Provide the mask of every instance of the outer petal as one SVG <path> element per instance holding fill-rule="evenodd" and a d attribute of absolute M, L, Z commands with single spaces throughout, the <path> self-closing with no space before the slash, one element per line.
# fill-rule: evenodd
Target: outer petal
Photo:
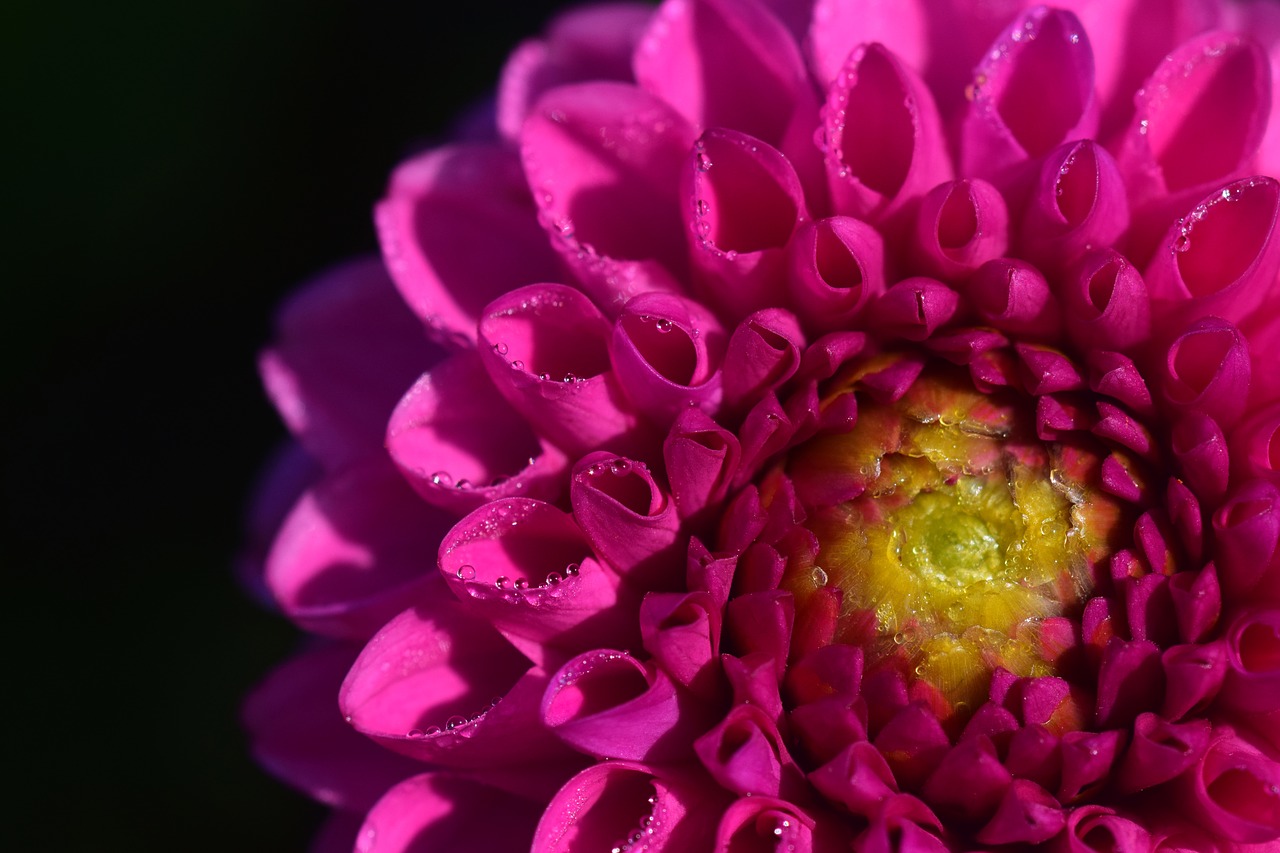
<path fill-rule="evenodd" d="M 1280 709 L 1280 610 L 1272 609 L 1264 610 L 1252 609 L 1238 615 L 1227 629 L 1228 668 L 1222 694 L 1219 701 L 1226 707 L 1247 712 L 1260 713 Z"/>
<path fill-rule="evenodd" d="M 495 389 L 474 351 L 458 354 L 421 377 L 405 395 L 393 413 L 387 427 L 386 446 L 393 461 L 420 496 L 434 505 L 456 512 L 468 512 L 491 500 L 513 496 L 556 499 L 562 490 L 567 461 L 559 449 L 540 439 Z"/>
<path fill-rule="evenodd" d="M 504 146 L 475 144 L 444 147 L 405 162 L 393 175 L 386 196 L 375 209 L 375 221 L 387 266 L 406 303 L 437 335 L 447 340 L 474 341 L 476 322 L 485 303 L 513 287 L 557 278 L 559 266 L 537 221 L 517 156 Z"/>
<path fill-rule="evenodd" d="M 1247 344 L 1242 334 L 1230 323 L 1215 317 L 1209 317 L 1195 323 L 1175 339 L 1168 349 L 1163 367 L 1162 388 L 1166 402 L 1179 409 L 1200 412 L 1211 416 L 1222 427 L 1228 429 L 1237 421 L 1247 404 L 1251 373 Z"/>
<path fill-rule="evenodd" d="M 807 45 L 815 75 L 821 84 L 828 85 L 835 79 L 847 60 L 850 50 L 856 45 L 874 42 L 882 44 L 918 75 L 924 73 L 929 54 L 930 10 L 918 0 L 818 0 L 814 3 L 813 17 Z"/>
<path fill-rule="evenodd" d="M 588 293 L 611 314 L 635 294 L 650 290 L 678 290 L 684 267 L 676 194 L 681 163 L 693 138 L 692 130 L 669 106 L 636 87 L 618 83 L 598 82 L 559 87 L 546 94 L 526 121 L 521 136 L 521 157 L 543 224 L 566 263 L 574 271 Z"/>
<path fill-rule="evenodd" d="M 338 267 L 301 290 L 283 305 L 277 320 L 276 343 L 259 357 L 259 370 L 268 393 L 288 428 L 330 470 L 359 457 L 380 452 L 381 435 L 396 400 L 413 379 L 440 357 L 440 351 L 429 343 L 420 324 L 405 310 L 380 262 L 369 258 Z"/>
<path fill-rule="evenodd" d="M 1280 837 L 1280 765 L 1226 731 L 1209 748 L 1192 772 L 1183 777 L 1181 802 L 1196 822 L 1210 832 L 1232 841 L 1254 843 L 1271 842 Z"/>

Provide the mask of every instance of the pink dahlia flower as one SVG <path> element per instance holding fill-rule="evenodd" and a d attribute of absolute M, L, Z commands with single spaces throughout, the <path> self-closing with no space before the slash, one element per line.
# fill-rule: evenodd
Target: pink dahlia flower
<path fill-rule="evenodd" d="M 1278 7 L 1197 0 L 1075 0 L 1058 9 L 1007 0 L 667 0 L 659 8 L 621 3 L 570 11 L 511 55 L 499 83 L 493 132 L 417 155 L 396 170 L 375 217 L 384 256 L 338 269 L 291 300 L 260 366 L 268 391 L 297 440 L 264 488 L 254 536 L 261 588 L 313 640 L 252 695 L 245 714 L 262 764 L 335 809 L 322 849 L 620 851 L 1259 851 L 1280 849 L 1280 234 L 1280 124 L 1271 121 Z"/>

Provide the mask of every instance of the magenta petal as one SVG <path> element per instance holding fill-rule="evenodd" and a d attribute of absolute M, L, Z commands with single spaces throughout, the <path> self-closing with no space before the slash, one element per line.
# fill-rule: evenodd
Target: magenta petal
<path fill-rule="evenodd" d="M 496 109 L 498 127 L 503 136 L 512 141 L 517 140 L 526 115 L 541 94 L 554 87 L 584 80 L 613 80 L 626 81 L 631 79 L 631 56 L 654 10 L 645 3 L 614 1 L 569 10 L 558 16 L 547 28 L 545 38 L 526 41 L 513 52 L 504 66 L 498 86 Z"/>
<path fill-rule="evenodd" d="M 1215 559 L 1223 590 L 1228 600 L 1238 600 L 1259 586 L 1259 582 L 1273 573 L 1280 533 L 1280 489 L 1265 480 L 1253 480 L 1239 486 L 1213 516 L 1212 523 L 1217 544 Z M 1262 585 L 1264 589 L 1275 586 L 1273 582 Z"/>
<path fill-rule="evenodd" d="M 344 723 L 333 699 L 359 649 L 344 644 L 317 647 L 296 656 L 272 672 L 245 701 L 242 713 L 255 759 L 271 773 L 331 807 L 363 811 L 371 806 L 388 787 L 420 770 L 420 765 L 378 747 Z"/>
<path fill-rule="evenodd" d="M 1056 337 L 1061 327 L 1061 313 L 1056 299 L 1042 273 L 1035 267 L 1025 262 L 1000 257 L 983 264 L 966 284 L 963 291 L 969 298 L 983 321 L 1006 333 L 1042 339 Z"/>
<path fill-rule="evenodd" d="M 778 303 L 778 280 L 785 278 L 786 247 L 799 227 L 808 219 L 804 192 L 793 167 L 782 153 L 759 139 L 725 128 L 714 128 L 701 135 L 687 156 L 681 180 L 682 216 L 697 284 L 727 318 L 737 320 L 751 311 Z"/>
<path fill-rule="evenodd" d="M 1208 195 L 1192 211 L 1169 227 L 1144 275 L 1157 319 L 1175 326 L 1210 314 L 1240 324 L 1253 317 L 1267 302 L 1280 266 L 1280 240 L 1274 237 L 1280 213 L 1280 182 L 1260 176 L 1224 186 Z"/>
<path fill-rule="evenodd" d="M 439 545 L 439 568 L 453 592 L 466 609 L 490 622 L 535 663 L 551 667 L 581 651 L 603 647 L 630 647 L 638 642 L 638 626 L 619 615 L 635 605 L 619 595 L 617 575 L 594 559 L 588 541 L 571 516 L 553 506 L 529 499 L 511 498 L 488 504 L 459 521 Z"/>
<path fill-rule="evenodd" d="M 1048 154 L 1044 159 L 1021 226 L 1020 246 L 1025 257 L 1050 270 L 1063 269 L 1093 247 L 1112 245 L 1129 226 L 1129 210 L 1125 186 L 1115 162 L 1105 149 L 1088 139 L 1064 144 Z"/>
<path fill-rule="evenodd" d="M 751 705 L 737 705 L 730 710 L 725 719 L 694 743 L 695 752 L 703 765 L 723 788 L 740 795 L 788 796 L 798 792 L 803 784 L 800 772 L 791 759 L 774 723 L 762 709 Z"/>
<path fill-rule="evenodd" d="M 953 175 L 936 106 L 922 80 L 881 44 L 872 43 L 856 46 L 828 89 L 822 128 L 827 176 L 835 212 L 880 224 Z"/>
<path fill-rule="evenodd" d="M 314 485 L 322 473 L 317 462 L 295 441 L 287 440 L 276 449 L 258 474 L 245 515 L 244 526 L 244 541 L 234 561 L 235 576 L 242 589 L 261 607 L 271 609 L 277 605 L 265 581 L 265 564 L 277 532 L 293 507 L 308 488 Z"/>
<path fill-rule="evenodd" d="M 899 794 L 884 800 L 866 830 L 855 839 L 851 849 L 860 853 L 948 853 L 953 849 L 938 837 L 941 832 L 941 825 L 937 818 L 923 802 L 908 794 Z"/>
<path fill-rule="evenodd" d="M 1152 713 L 1139 715 L 1134 724 L 1132 741 L 1117 771 L 1115 783 L 1119 791 L 1130 793 L 1161 784 L 1177 777 L 1198 761 L 1210 742 L 1213 724 L 1206 720 L 1195 720 L 1184 723 L 1171 723 Z"/>
<path fill-rule="evenodd" d="M 677 187 L 681 164 L 694 135 L 691 129 L 671 107 L 632 85 L 610 82 L 590 82 L 555 88 L 541 98 L 523 126 L 520 149 L 524 167 L 542 222 L 567 265 L 574 271 L 587 292 L 611 314 L 626 300 L 648 290 L 679 290 L 678 280 L 684 273 L 683 242 L 679 230 Z"/>
<path fill-rule="evenodd" d="M 1120 401 L 1139 415 L 1148 416 L 1154 414 L 1152 397 L 1142 374 L 1130 358 L 1120 353 L 1107 350 L 1090 350 L 1086 357 L 1089 370 L 1089 383 L 1092 390 Z"/>
<path fill-rule="evenodd" d="M 266 561 L 265 581 L 285 614 L 311 632 L 357 639 L 370 637 L 386 620 L 417 601 L 441 593 L 429 556 L 440 536 L 452 525 L 452 516 L 422 503 L 387 461 L 372 458 L 325 478 L 301 497 L 281 527 Z"/>
<path fill-rule="evenodd" d="M 1209 748 L 1193 771 L 1183 776 L 1182 804 L 1197 823 L 1210 832 L 1232 841 L 1251 843 L 1273 842 L 1280 837 L 1280 765 L 1235 736 L 1227 728 Z"/>
<path fill-rule="evenodd" d="M 844 329 L 870 299 L 882 293 L 886 285 L 884 244 L 879 232 L 865 223 L 849 217 L 837 216 L 806 224 L 797 233 L 790 246 L 790 274 L 788 279 L 793 306 L 808 330 L 828 332 Z"/>
<path fill-rule="evenodd" d="M 827 798 L 843 805 L 855 814 L 870 817 L 876 813 L 881 802 L 898 791 L 897 782 L 880 752 L 868 742 L 856 742 L 849 745 L 838 755 L 808 775 L 815 788 Z"/>
<path fill-rule="evenodd" d="M 791 593 L 778 590 L 761 590 L 740 595 L 730 601 L 726 611 L 726 637 L 732 639 L 735 647 L 745 653 L 756 652 L 766 656 L 774 661 L 776 682 L 785 671 L 795 616 L 794 602 Z"/>
<path fill-rule="evenodd" d="M 1229 471 L 1228 450 L 1221 428 L 1211 415 L 1193 411 L 1187 413 L 1175 423 L 1170 442 L 1182 475 L 1205 504 L 1211 507 L 1220 503 L 1227 491 Z"/>
<path fill-rule="evenodd" d="M 1015 731 L 1009 741 L 1005 763 L 1007 769 L 1017 777 L 1029 779 L 1046 788 L 1057 788 L 1061 767 L 1060 739 L 1040 725 L 1031 725 Z"/>
<path fill-rule="evenodd" d="M 732 692 L 732 705 L 748 704 L 759 708 L 775 721 L 775 725 L 781 725 L 783 709 L 774 661 L 770 655 L 755 651 L 741 657 L 725 654 L 720 657 L 724 672 Z"/>
<path fill-rule="evenodd" d="M 951 744 L 936 715 L 919 703 L 913 703 L 902 708 L 888 721 L 875 737 L 874 744 L 890 764 L 900 785 L 913 789 L 922 784 L 950 748 Z M 883 710 L 886 705 L 869 694 L 866 699 L 873 710 Z M 868 694 L 873 685 L 868 683 L 864 685 L 864 694 Z"/>
<path fill-rule="evenodd" d="M 1276 403 L 1251 412 L 1230 436 L 1231 459 L 1233 475 L 1243 480 L 1262 476 L 1280 484 L 1280 403 Z"/>
<path fill-rule="evenodd" d="M 449 341 L 474 341 L 475 325 L 485 304 L 508 289 L 558 276 L 558 266 L 542 229 L 538 226 L 518 157 L 506 147 L 476 144 L 452 146 L 428 152 L 401 165 L 393 175 L 387 193 L 374 212 L 385 263 L 405 302 L 437 335 Z"/>
<path fill-rule="evenodd" d="M 509 292 L 486 307 L 479 331 L 481 355 L 495 386 L 539 433 L 575 456 L 605 444 L 622 453 L 637 439 L 638 421 L 626 403 L 611 366 L 608 351 L 611 326 L 581 291 L 561 285 L 541 284 Z"/>
<path fill-rule="evenodd" d="M 1113 853 L 1148 853 L 1151 849 L 1151 840 L 1148 831 L 1133 821 L 1115 814 L 1112 809 L 1098 805 L 1085 805 L 1071 811 L 1067 817 L 1065 833 L 1058 847 L 1066 853 L 1096 853 L 1104 850 Z"/>
<path fill-rule="evenodd" d="M 851 46 L 875 42 L 884 46 L 900 59 L 903 64 L 919 73 L 925 69 L 929 50 L 930 10 L 919 0 L 889 3 L 878 0 L 816 0 L 807 44 L 814 72 L 820 84 L 829 85 L 837 76 L 847 60 Z"/>
<path fill-rule="evenodd" d="M 429 343 L 420 323 L 403 306 L 379 261 L 368 259 L 337 267 L 297 293 L 281 307 L 276 323 L 275 344 L 259 356 L 259 371 L 268 394 L 289 429 L 309 451 L 329 469 L 379 451 L 386 420 L 400 394 L 440 356 L 440 351 Z"/>
<path fill-rule="evenodd" d="M 707 512 L 725 499 L 736 472 L 741 454 L 739 442 L 733 433 L 721 426 L 700 410 L 691 408 L 679 416 L 663 445 L 663 456 L 674 503 L 683 521 L 696 525 Z"/>
<path fill-rule="evenodd" d="M 1013 777 L 1003 765 L 990 738 L 983 735 L 962 740 L 943 757 L 926 782 L 922 792 L 935 809 L 953 813 L 966 820 L 981 821 L 987 820 L 993 815 Z"/>
<path fill-rule="evenodd" d="M 598 649 L 572 658 L 551 678 L 541 704 L 541 719 L 560 739 L 577 750 L 600 758 L 618 758 L 632 760 L 672 760 L 688 754 L 693 736 L 705 728 L 705 712 L 699 713 L 698 700 L 681 693 L 662 670 L 643 664 L 624 652 Z"/>
<path fill-rule="evenodd" d="M 627 761 L 613 761 L 592 765 L 568 781 L 549 803 L 535 833 L 531 853 L 571 853 L 575 851 L 607 850 L 629 844 L 645 843 L 655 850 L 708 850 L 713 840 L 717 820 L 730 797 L 702 776 L 682 768 L 668 767 L 661 770 Z"/>
<path fill-rule="evenodd" d="M 1125 733 L 1119 729 L 1097 733 L 1082 731 L 1067 732 L 1061 739 L 1062 772 L 1060 785 L 1057 792 L 1059 800 L 1064 803 L 1073 802 L 1083 794 L 1091 793 L 1098 784 L 1107 780 L 1113 765 L 1121 752 L 1125 742 Z"/>
<path fill-rule="evenodd" d="M 624 583 L 640 589 L 676 588 L 683 579 L 685 544 L 678 539 L 680 520 L 673 502 L 657 483 L 647 465 L 603 452 L 583 456 L 578 462 L 571 479 L 570 496 L 574 517 L 596 553 L 620 575 Z"/>
<path fill-rule="evenodd" d="M 1194 323 L 1170 344 L 1163 366 L 1161 387 L 1166 401 L 1178 409 L 1201 412 L 1210 416 L 1225 429 L 1229 429 L 1239 418 L 1247 404 L 1251 373 L 1247 341 L 1238 329 L 1230 323 L 1217 317 L 1207 317 Z"/>
<path fill-rule="evenodd" d="M 1066 824 L 1066 814 L 1057 799 L 1035 783 L 1024 779 L 1013 779 L 1006 790 L 994 815 L 976 836 L 982 844 L 1012 844 L 1019 843 L 1042 844 L 1057 835 Z"/>
<path fill-rule="evenodd" d="M 1174 720 L 1200 713 L 1216 696 L 1224 682 L 1227 665 L 1227 655 L 1224 645 L 1220 642 L 1208 644 L 1192 644 L 1173 646 L 1165 650 L 1162 655 L 1162 666 L 1166 675 L 1166 693 L 1160 713 L 1167 719 Z"/>
<path fill-rule="evenodd" d="M 636 296 L 625 305 L 615 324 L 609 349 L 614 371 L 627 396 L 636 407 L 653 421 L 664 426 L 671 424 L 680 413 L 692 406 L 713 414 L 719 407 L 721 396 L 720 365 L 726 344 L 726 335 L 715 316 L 696 302 L 671 294 L 649 293 Z"/>
<path fill-rule="evenodd" d="M 731 336 L 725 358 L 724 381 L 725 405 L 731 409 L 740 410 L 757 402 L 763 395 L 777 387 L 794 375 L 800 364 L 800 351 L 804 343 L 803 334 L 795 317 L 783 309 L 765 309 L 748 317 L 739 324 Z"/>
<path fill-rule="evenodd" d="M 536 803 L 448 773 L 430 772 L 407 779 L 388 791 L 369 812 L 356 837 L 355 849 L 361 853 L 418 853 L 443 849 L 513 850 L 527 847 L 539 818 L 540 808 Z M 502 820 L 490 819 L 495 809 L 502 815 Z"/>
<path fill-rule="evenodd" d="M 1004 199 L 994 186 L 979 179 L 964 179 L 941 183 L 925 196 L 916 215 L 914 239 L 915 251 L 908 261 L 909 266 L 924 274 L 947 280 L 963 278 L 988 261 L 1004 255 L 1009 245 L 1009 218 Z"/>
<path fill-rule="evenodd" d="M 916 277 L 902 280 L 893 285 L 871 305 L 869 329 L 888 337 L 900 337 L 910 340 L 924 340 L 932 336 L 933 332 L 951 321 L 960 310 L 959 294 L 943 283 L 930 278 Z"/>
<path fill-rule="evenodd" d="M 722 613 L 710 592 L 694 591 L 686 593 L 648 593 L 643 600 L 639 615 L 642 640 L 644 647 L 666 674 L 707 701 L 714 700 L 720 691 L 718 666 Z"/>
<path fill-rule="evenodd" d="M 1059 291 L 1063 304 L 1067 333 L 1075 344 L 1086 349 L 1130 349 L 1146 340 L 1151 330 L 1151 311 L 1146 286 L 1139 272 L 1122 256 L 1110 248 L 1087 253 L 1067 270 Z"/>
<path fill-rule="evenodd" d="M 1228 670 L 1219 702 L 1225 707 L 1244 712 L 1260 713 L 1280 708 L 1280 610 L 1270 609 L 1266 610 L 1250 609 L 1236 616 L 1226 632 Z"/>
<path fill-rule="evenodd" d="M 740 851 L 766 850 L 791 851 L 798 853 L 812 853 L 847 849 L 848 840 L 845 836 L 852 834 L 827 815 L 812 815 L 792 803 L 770 797 L 751 796 L 739 799 L 726 809 L 717 831 L 715 853 L 736 853 Z"/>
<path fill-rule="evenodd" d="M 781 150 L 800 173 L 810 194 L 819 187 L 810 188 L 821 171 L 812 141 L 812 130 L 817 123 L 817 104 L 802 56 L 783 24 L 761 4 L 753 0 L 670 0 L 660 6 L 633 58 L 636 77 L 642 86 L 671 105 L 700 131 L 717 126 L 745 133 Z"/>
<path fill-rule="evenodd" d="M 1099 727 L 1104 728 L 1127 724 L 1142 711 L 1149 709 L 1163 693 L 1164 680 L 1158 647 L 1152 642 L 1139 640 L 1127 641 L 1116 638 L 1105 648 L 1098 678 L 1098 688 L 1096 716 Z"/>
<path fill-rule="evenodd" d="M 977 67 L 971 87 L 965 91 L 969 100 L 962 124 L 960 161 L 964 174 L 981 176 L 1003 187 L 1010 179 L 1010 170 L 1030 159 L 1044 155 L 1065 141 L 1093 137 L 1098 124 L 1098 105 L 1095 97 L 1093 55 L 1083 27 L 1073 13 L 1039 6 L 1022 14 L 1002 33 Z"/>
<path fill-rule="evenodd" d="M 559 497 L 567 464 L 564 454 L 553 446 L 540 440 L 493 386 L 474 351 L 460 353 L 422 376 L 399 402 L 387 426 L 386 448 L 402 474 L 424 500 L 450 511 L 464 513 L 501 497 L 519 496 L 553 500 Z"/>

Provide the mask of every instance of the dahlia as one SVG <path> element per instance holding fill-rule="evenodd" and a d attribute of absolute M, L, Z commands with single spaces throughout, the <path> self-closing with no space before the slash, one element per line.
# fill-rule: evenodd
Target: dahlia
<path fill-rule="evenodd" d="M 1064 8 L 956 0 L 667 0 L 659 8 L 621 3 L 570 11 L 516 50 L 502 72 L 491 130 L 414 157 L 396 170 L 374 216 L 384 256 L 337 269 L 286 304 L 260 367 L 269 393 L 297 441 L 264 486 L 255 528 L 263 585 L 282 612 L 315 638 L 250 697 L 245 714 L 263 764 L 335 809 L 318 846 L 361 850 L 859 850 L 1263 851 L 1280 849 L 1280 324 L 1273 302 L 1280 263 L 1280 137 L 1268 119 L 1280 14 L 1270 5 L 1188 0 L 1074 0 Z"/>

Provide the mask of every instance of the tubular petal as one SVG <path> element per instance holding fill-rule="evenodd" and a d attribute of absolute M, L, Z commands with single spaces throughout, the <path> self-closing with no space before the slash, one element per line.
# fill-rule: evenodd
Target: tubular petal
<path fill-rule="evenodd" d="M 1057 835 L 1065 825 L 1066 821 L 1064 810 L 1055 798 L 1035 783 L 1024 779 L 1013 779 L 1006 790 L 995 814 L 976 836 L 981 843 L 997 845 L 1019 843 L 1042 844 Z"/>
<path fill-rule="evenodd" d="M 1111 249 L 1103 249 L 1087 253 L 1068 269 L 1061 290 L 1067 333 L 1076 345 L 1086 349 L 1108 348 L 1129 349 L 1145 342 L 1151 331 L 1151 311 L 1145 283 L 1137 270 L 1123 256 Z"/>
<path fill-rule="evenodd" d="M 837 216 L 805 224 L 796 234 L 790 245 L 790 260 L 788 282 L 796 311 L 808 329 L 818 332 L 830 332 L 845 328 L 861 311 L 868 301 L 883 292 L 886 285 L 884 244 L 879 232 L 865 223 L 850 217 Z"/>
<path fill-rule="evenodd" d="M 785 850 L 803 853 L 836 849 L 837 840 L 818 837 L 828 835 L 839 837 L 843 835 L 820 816 L 813 817 L 790 802 L 769 797 L 751 797 L 737 800 L 725 811 L 717 831 L 715 853 L 738 853 L 748 851 Z"/>
<path fill-rule="evenodd" d="M 1280 610 L 1255 610 L 1246 611 L 1238 615 L 1226 631 L 1228 669 L 1220 700 L 1227 707 L 1246 712 L 1263 713 L 1280 707 Z"/>
<path fill-rule="evenodd" d="M 1161 387 L 1166 401 L 1178 409 L 1194 411 L 1209 415 L 1224 429 L 1229 429 L 1239 418 L 1247 404 L 1251 373 L 1247 341 L 1234 325 L 1217 317 L 1207 317 L 1196 322 L 1174 339 L 1168 348 L 1163 366 Z"/>
<path fill-rule="evenodd" d="M 1224 593 L 1229 601 L 1239 600 L 1259 586 L 1259 582 L 1271 573 L 1277 554 L 1277 544 L 1280 540 L 1280 489 L 1265 480 L 1246 481 L 1236 489 L 1213 516 L 1212 523 L 1217 544 L 1216 560 Z"/>
<path fill-rule="evenodd" d="M 965 285 L 964 292 L 975 306 L 980 318 L 1002 332 L 1037 339 L 1051 339 L 1057 336 L 1061 325 L 1061 313 L 1056 299 L 1042 273 L 1028 263 L 999 257 L 985 263 Z"/>
<path fill-rule="evenodd" d="M 737 437 L 697 408 L 690 408 L 678 417 L 663 445 L 663 454 L 673 500 L 682 520 L 693 526 L 699 526 L 702 519 L 726 497 L 738 466 L 741 450 Z"/>
<path fill-rule="evenodd" d="M 1214 741 L 1192 771 L 1184 776 L 1181 800 L 1198 824 L 1210 832 L 1232 841 L 1251 843 L 1271 842 L 1280 837 L 1280 765 L 1226 730 Z"/>
<path fill-rule="evenodd" d="M 751 705 L 737 705 L 731 709 L 722 722 L 694 742 L 694 749 L 702 764 L 721 787 L 740 795 L 794 797 L 801 789 L 803 782 L 800 772 L 791 759 L 773 721 L 760 709 Z"/>
<path fill-rule="evenodd" d="M 1126 792 L 1138 791 L 1166 782 L 1179 776 L 1198 761 L 1208 746 L 1212 733 L 1212 725 L 1206 720 L 1197 720 L 1184 723 L 1170 723 L 1151 713 L 1144 713 L 1135 720 L 1133 731 L 1133 739 L 1118 769 L 1115 782 L 1119 790 Z"/>
<path fill-rule="evenodd" d="M 748 317 L 738 324 L 730 339 L 725 359 L 725 403 L 728 408 L 737 410 L 760 399 L 762 395 L 778 387 L 796 372 L 800 364 L 800 353 L 804 340 L 796 318 L 782 309 L 766 309 Z"/>
<path fill-rule="evenodd" d="M 893 285 L 872 304 L 870 314 L 872 320 L 871 329 L 885 336 L 898 336 L 911 340 L 921 340 L 931 337 L 934 331 L 950 322 L 960 310 L 959 294 L 944 284 L 931 278 L 916 277 L 902 280 Z"/>
<path fill-rule="evenodd" d="M 1273 403 L 1252 413 L 1233 431 L 1229 441 L 1231 450 L 1232 476 L 1241 479 L 1260 477 L 1280 483 L 1280 403 Z"/>
<path fill-rule="evenodd" d="M 1150 834 L 1133 821 L 1118 815 L 1112 809 L 1098 805 L 1085 805 L 1071 811 L 1068 816 L 1064 835 L 1058 845 L 1058 849 L 1067 853 L 1097 853 L 1102 850 L 1111 853 L 1147 853 L 1151 848 Z"/>
<path fill-rule="evenodd" d="M 963 179 L 941 183 L 926 194 L 916 215 L 915 242 L 917 250 L 910 262 L 920 273 L 945 279 L 963 279 L 987 262 L 1005 254 L 1009 244 L 1009 228 L 1008 213 L 1003 197 L 992 185 L 980 179 Z"/>
<path fill-rule="evenodd" d="M 1112 245 L 1129 227 L 1129 210 L 1126 188 L 1115 162 L 1106 150 L 1091 140 L 1080 140 L 1061 145 L 1045 156 L 1021 226 L 1020 248 L 1026 257 L 1052 272 L 1066 268 L 1093 247 Z M 1105 300 L 1098 310 L 1105 308 Z"/>
<path fill-rule="evenodd" d="M 715 666 L 719 660 L 722 612 L 709 592 L 694 591 L 686 593 L 648 593 L 640 606 L 640 627 L 644 648 L 655 659 L 666 674 L 704 699 L 711 702 L 721 693 L 721 674 Z"/>

